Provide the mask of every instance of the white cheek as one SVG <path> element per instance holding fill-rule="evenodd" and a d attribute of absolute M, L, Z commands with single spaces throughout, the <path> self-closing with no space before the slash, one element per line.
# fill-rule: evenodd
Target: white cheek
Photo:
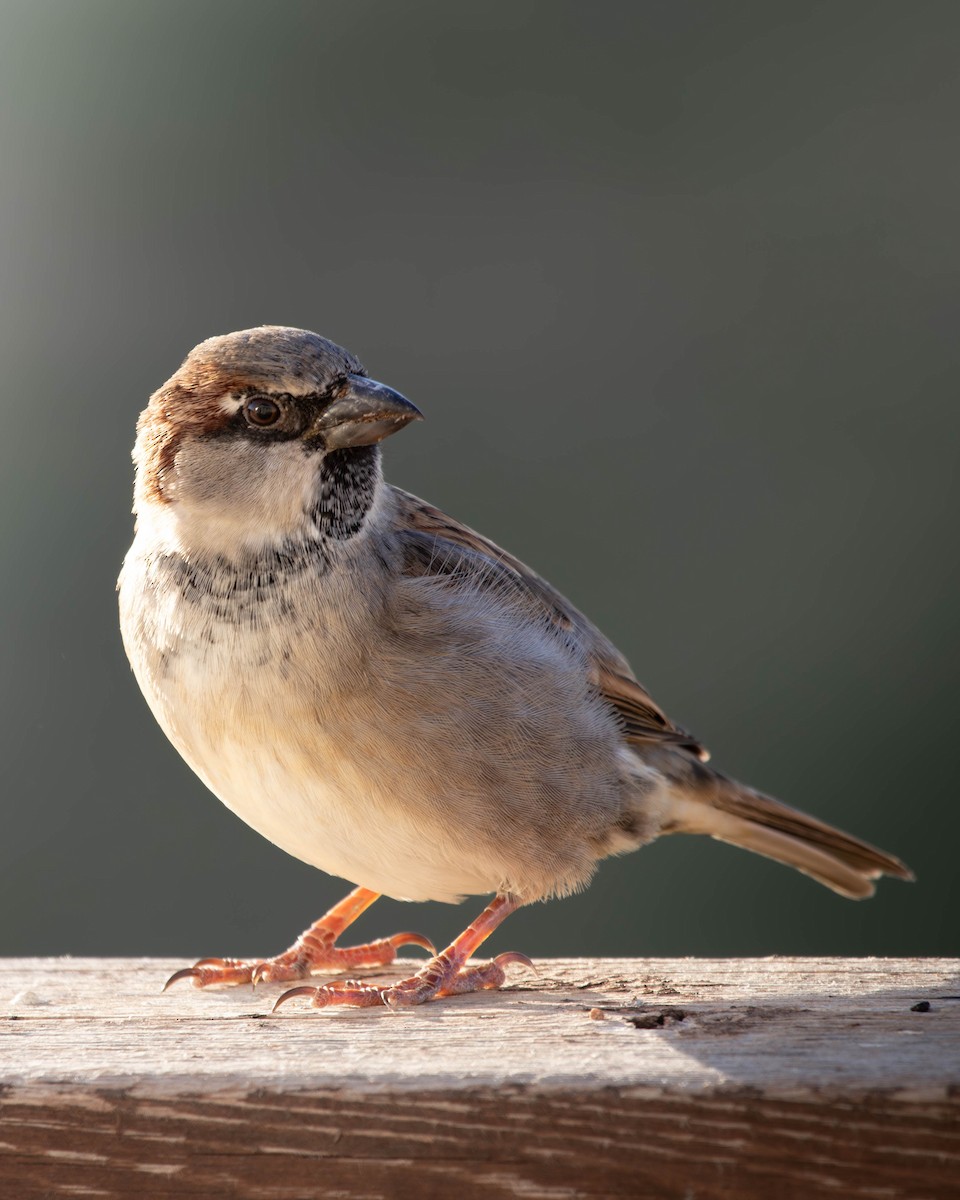
<path fill-rule="evenodd" d="M 308 514 L 315 498 L 320 462 L 316 455 L 305 454 L 298 441 L 257 445 L 239 438 L 186 441 L 178 452 L 167 490 L 166 516 L 176 528 L 181 542 L 195 550 L 207 549 L 216 553 L 229 553 L 237 549 L 273 546 L 304 530 L 309 524 Z"/>

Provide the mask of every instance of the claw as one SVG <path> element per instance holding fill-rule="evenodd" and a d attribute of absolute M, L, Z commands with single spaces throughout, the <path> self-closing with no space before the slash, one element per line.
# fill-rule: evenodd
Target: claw
<path fill-rule="evenodd" d="M 275 1013 L 280 1006 L 289 1000 L 295 997 L 308 995 L 315 996 L 319 989 L 315 986 L 299 986 L 288 990 L 280 995 L 273 1007 L 272 1012 Z"/>
<path fill-rule="evenodd" d="M 406 932 L 393 935 L 386 940 L 396 949 L 402 946 L 407 945 L 415 945 L 424 949 L 429 953 L 431 957 L 435 957 L 437 953 L 436 949 L 432 942 L 426 936 L 413 932 Z"/>
<path fill-rule="evenodd" d="M 199 978 L 201 973 L 196 967 L 190 967 L 179 970 L 169 977 L 163 986 L 162 992 L 166 992 L 171 986 L 182 979 L 191 978 Z"/>
<path fill-rule="evenodd" d="M 533 961 L 526 955 L 520 952 L 504 952 L 494 958 L 493 962 L 501 968 L 510 965 L 521 965 L 531 970 L 535 975 L 539 976 L 539 973 Z"/>
<path fill-rule="evenodd" d="M 255 964 L 251 970 L 251 986 L 255 989 L 258 984 L 263 981 L 268 964 L 262 961 Z"/>

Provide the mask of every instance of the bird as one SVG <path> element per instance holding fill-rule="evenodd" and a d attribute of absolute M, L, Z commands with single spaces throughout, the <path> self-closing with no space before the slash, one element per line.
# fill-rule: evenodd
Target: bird
<path fill-rule="evenodd" d="M 297 328 L 262 326 L 207 339 L 194 348 L 139 416 L 135 449 L 135 534 L 118 581 L 121 633 L 132 670 L 157 723 L 198 777 L 236 815 L 289 854 L 353 885 L 353 890 L 281 953 L 261 959 L 204 958 L 169 977 L 199 986 L 292 981 L 389 966 L 402 946 L 420 946 L 430 956 L 414 975 L 386 985 L 351 976 L 287 989 L 275 1007 L 300 995 L 319 1008 L 340 1004 L 398 1009 L 462 993 L 500 988 L 508 967 L 533 965 L 520 951 L 474 962 L 481 943 L 517 908 L 586 887 L 600 861 L 674 833 L 704 834 L 790 865 L 847 898 L 869 897 L 879 876 L 914 877 L 901 860 L 721 773 L 697 738 L 672 721 L 637 679 L 625 657 L 574 605 L 526 565 L 482 535 L 383 479 L 382 442 L 423 416 L 403 394 L 371 378 L 357 357 L 319 334 Z M 440 954 L 426 936 L 408 931 L 356 946 L 340 946 L 341 935 L 381 894 L 412 902 L 493 896 L 479 914 Z"/>

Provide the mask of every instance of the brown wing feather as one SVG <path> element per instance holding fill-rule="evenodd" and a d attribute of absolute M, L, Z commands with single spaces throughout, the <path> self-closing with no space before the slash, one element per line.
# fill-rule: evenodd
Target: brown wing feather
<path fill-rule="evenodd" d="M 477 576 L 476 563 L 469 560 L 474 555 L 496 569 L 492 577 L 502 582 L 505 577 L 520 587 L 522 594 L 563 631 L 574 633 L 590 659 L 590 681 L 615 711 L 623 727 L 625 740 L 632 743 L 667 743 L 690 750 L 703 762 L 710 755 L 691 735 L 671 721 L 634 676 L 626 659 L 590 621 L 553 587 L 515 557 L 475 531 L 450 518 L 439 509 L 400 489 L 392 488 L 397 504 L 397 530 L 405 538 L 406 569 L 409 574 L 454 574 L 461 569 L 471 571 Z"/>

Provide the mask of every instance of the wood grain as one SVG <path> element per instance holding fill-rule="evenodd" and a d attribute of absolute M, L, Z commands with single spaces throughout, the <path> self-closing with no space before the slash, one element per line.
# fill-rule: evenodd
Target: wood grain
<path fill-rule="evenodd" d="M 502 993 L 467 996 L 407 1012 L 287 1009 L 268 1017 L 278 986 L 201 993 L 187 987 L 161 995 L 158 986 L 182 961 L 0 960 L 0 1197 L 14 1200 L 64 1196 L 293 1198 L 456 1197 L 660 1197 L 711 1200 L 847 1197 L 920 1200 L 960 1196 L 960 961 L 940 959 L 556 960 L 540 962 L 537 981 L 518 973 Z"/>

